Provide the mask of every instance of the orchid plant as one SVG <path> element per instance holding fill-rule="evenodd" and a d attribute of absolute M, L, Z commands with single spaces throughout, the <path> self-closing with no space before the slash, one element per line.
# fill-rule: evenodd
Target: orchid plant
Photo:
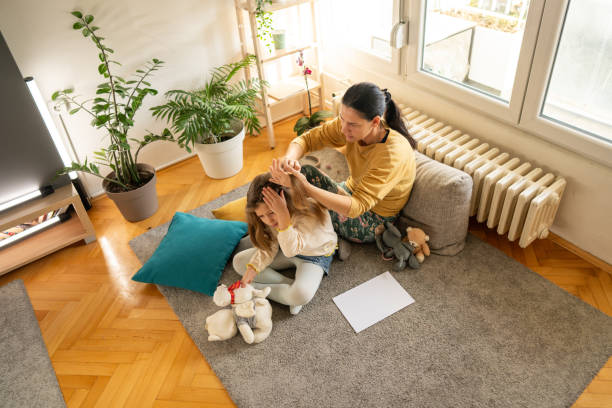
<path fill-rule="evenodd" d="M 299 55 L 296 61 L 304 77 L 308 98 L 309 116 L 305 116 L 298 119 L 294 126 L 294 130 L 298 136 L 307 131 L 320 125 L 325 119 L 333 116 L 333 112 L 324 110 L 316 111 L 313 115 L 312 109 L 311 98 L 308 80 L 308 76 L 312 74 L 312 70 L 306 65 L 304 60 L 303 51 L 300 51 Z"/>

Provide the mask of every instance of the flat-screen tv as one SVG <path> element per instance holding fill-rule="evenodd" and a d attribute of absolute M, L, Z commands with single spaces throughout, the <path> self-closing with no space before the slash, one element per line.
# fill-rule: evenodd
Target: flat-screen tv
<path fill-rule="evenodd" d="M 63 168 L 63 163 L 44 122 L 4 38 L 0 31 L 0 204 L 10 201 L 23 195 L 50 185 L 57 188 L 71 182 L 67 175 L 56 177 L 57 171 Z"/>

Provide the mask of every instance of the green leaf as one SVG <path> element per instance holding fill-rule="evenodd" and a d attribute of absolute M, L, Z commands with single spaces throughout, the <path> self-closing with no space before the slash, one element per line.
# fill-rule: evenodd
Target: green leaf
<path fill-rule="evenodd" d="M 106 64 L 103 63 L 98 66 L 98 70 L 100 74 L 104 74 L 107 70 L 107 68 Z"/>
<path fill-rule="evenodd" d="M 53 93 L 52 96 L 52 100 L 55 101 L 58 97 L 60 93 L 60 91 L 57 91 Z"/>
<path fill-rule="evenodd" d="M 88 24 L 90 24 L 94 19 L 95 18 L 91 15 L 86 15 L 84 18 L 85 22 Z"/>
<path fill-rule="evenodd" d="M 84 27 L 84 25 L 83 24 L 79 22 L 75 22 L 73 25 L 73 29 L 78 30 Z"/>
<path fill-rule="evenodd" d="M 77 113 L 81 108 L 79 107 L 74 109 L 73 109 L 68 113 L 72 115 L 73 114 Z"/>
<path fill-rule="evenodd" d="M 326 118 L 329 118 L 334 116 L 334 112 L 324 110 L 320 110 L 312 114 L 310 121 L 312 123 L 317 125 L 321 122 Z"/>
<path fill-rule="evenodd" d="M 93 100 L 93 103 L 97 104 L 98 103 L 106 103 L 106 99 L 98 97 Z"/>
<path fill-rule="evenodd" d="M 104 62 L 105 58 L 104 54 L 102 53 L 100 53 L 98 54 L 100 61 Z"/>
<path fill-rule="evenodd" d="M 71 14 L 76 17 L 78 18 L 82 18 L 82 13 L 78 11 L 72 11 Z"/>
<path fill-rule="evenodd" d="M 85 28 L 82 31 L 82 35 L 85 37 L 89 36 L 89 34 L 92 33 L 88 30 L 90 29 Z"/>
<path fill-rule="evenodd" d="M 75 91 L 71 88 L 68 88 L 62 91 L 62 92 L 66 94 L 69 94 L 74 92 Z"/>
<path fill-rule="evenodd" d="M 99 115 L 95 120 L 95 126 L 102 126 L 109 121 L 110 117 L 109 115 Z"/>
<path fill-rule="evenodd" d="M 298 131 L 296 130 L 299 129 L 303 128 L 309 124 L 309 118 L 307 117 L 300 117 L 296 122 L 294 126 L 294 131 Z"/>

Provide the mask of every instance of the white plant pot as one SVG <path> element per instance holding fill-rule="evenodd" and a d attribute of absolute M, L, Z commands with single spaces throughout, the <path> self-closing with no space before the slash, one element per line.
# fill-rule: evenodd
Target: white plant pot
<path fill-rule="evenodd" d="M 194 148 L 203 166 L 205 172 L 210 178 L 221 179 L 230 177 L 238 173 L 243 168 L 243 142 L 245 135 L 244 126 L 242 122 L 237 121 L 235 127 L 233 126 L 238 133 L 232 138 L 219 143 L 209 144 L 202 144 L 196 143 Z"/>

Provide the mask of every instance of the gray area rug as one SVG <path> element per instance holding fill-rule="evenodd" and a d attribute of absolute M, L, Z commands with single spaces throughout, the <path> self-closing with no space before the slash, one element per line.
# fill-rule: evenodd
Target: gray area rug
<path fill-rule="evenodd" d="M 158 286 L 238 407 L 566 407 L 573 403 L 612 354 L 612 319 L 470 234 L 465 249 L 455 257 L 430 255 L 420 269 L 391 273 L 417 302 L 356 335 L 332 301 L 333 297 L 390 269 L 390 263 L 383 261 L 374 245 L 354 245 L 351 257 L 347 262 L 334 261 L 329 277 L 324 278 L 315 298 L 296 316 L 290 316 L 287 307 L 272 302 L 274 327 L 270 337 L 259 345 L 249 346 L 239 336 L 224 342 L 208 342 L 204 324 L 206 317 L 218 310 L 210 297 L 187 290 Z M 129 244 L 143 263 L 149 258 L 167 231 L 167 223 L 133 239 Z M 192 211 L 195 215 L 212 218 L 211 210 L 246 194 L 246 185 Z M 230 284 L 239 278 L 228 264 L 220 282 Z"/>
<path fill-rule="evenodd" d="M 0 288 L 0 407 L 39 407 L 49 408 L 66 406 L 31 304 L 22 280 L 15 280 Z"/>

